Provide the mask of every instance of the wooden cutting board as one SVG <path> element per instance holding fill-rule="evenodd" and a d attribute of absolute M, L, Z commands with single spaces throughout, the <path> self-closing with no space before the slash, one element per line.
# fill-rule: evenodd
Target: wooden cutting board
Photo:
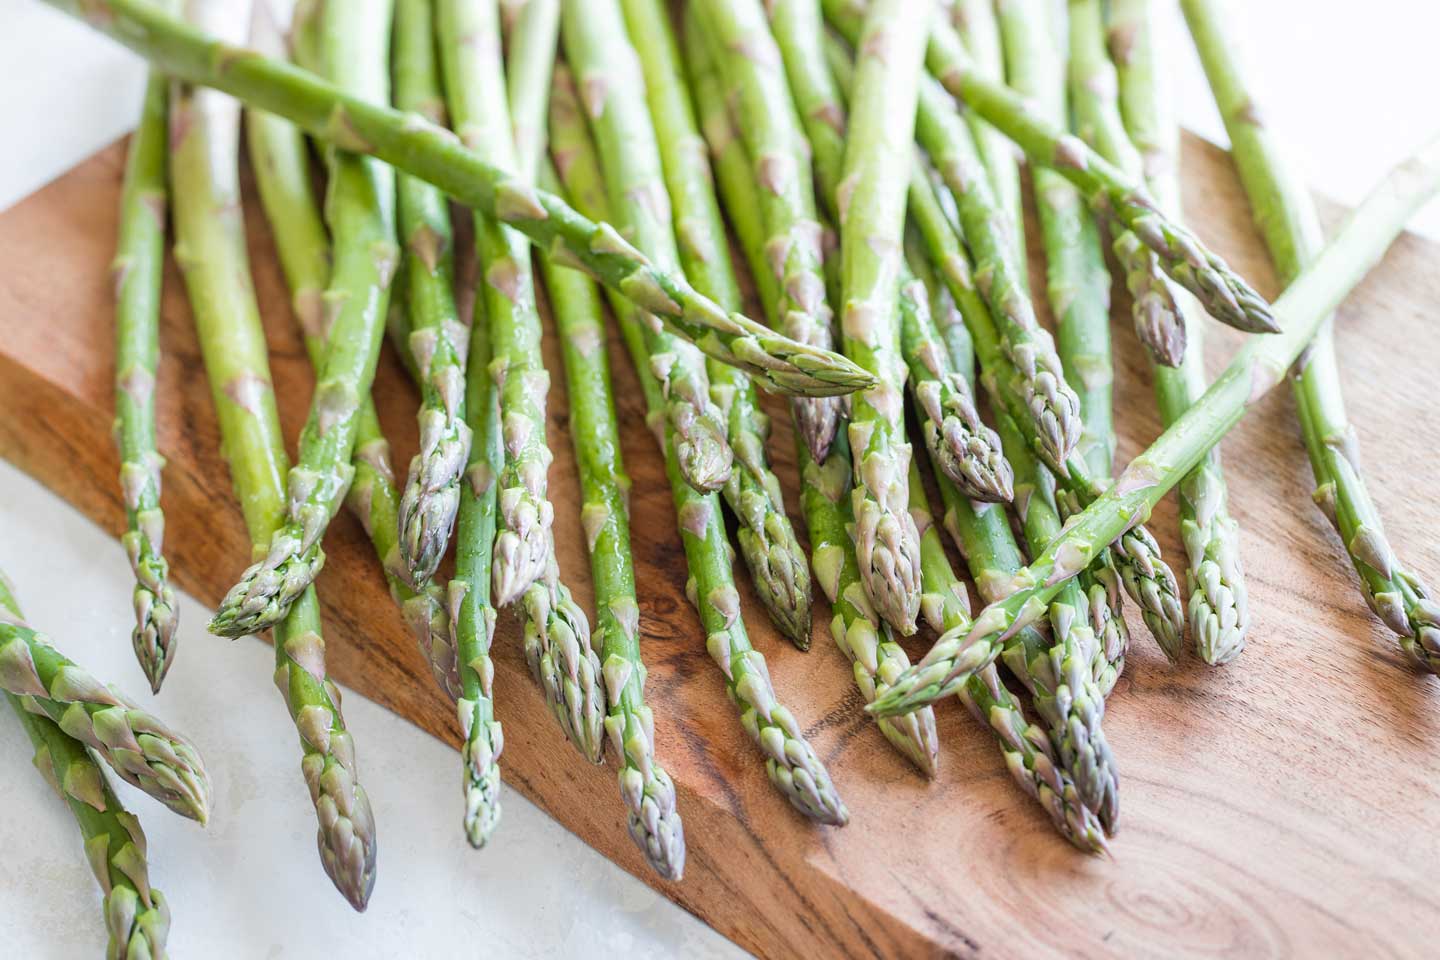
<path fill-rule="evenodd" d="M 767 956 L 1421 956 L 1440 929 L 1435 822 L 1440 813 L 1440 685 L 1407 666 L 1362 603 L 1338 542 L 1309 498 L 1311 481 L 1287 390 L 1276 390 L 1225 442 L 1233 511 L 1241 525 L 1254 621 L 1249 648 L 1234 665 L 1210 670 L 1193 657 L 1171 669 L 1140 630 L 1106 720 L 1123 776 L 1123 826 L 1110 861 L 1077 855 L 1009 778 L 991 737 L 954 702 L 940 706 L 941 775 L 927 784 L 902 761 L 861 713 L 861 699 L 817 609 L 814 648 L 804 655 L 781 640 L 744 586 L 746 623 L 775 680 L 831 771 L 853 815 L 846 829 L 810 827 L 769 787 L 758 752 L 742 732 L 683 591 L 686 575 L 667 488 L 624 351 L 611 344 L 627 465 L 633 478 L 632 527 L 659 754 L 677 782 L 690 850 L 684 882 L 657 883 L 627 838 L 612 768 L 590 768 L 562 741 L 525 669 L 513 620 L 501 619 L 496 688 L 506 733 L 505 780 L 592 845 L 746 948 Z M 124 526 L 111 439 L 111 260 L 123 153 L 114 145 L 0 217 L 0 452 L 116 535 Z M 1440 342 L 1431 317 L 1440 299 L 1440 247 L 1407 236 L 1344 309 L 1338 332 L 1347 385 L 1374 487 L 1402 557 L 1440 579 L 1440 498 L 1434 478 L 1440 409 L 1432 400 Z M 246 563 L 250 551 L 217 446 L 217 429 L 179 275 L 167 271 L 159 397 L 168 552 L 177 584 L 212 606 Z M 401 624 L 359 526 L 342 513 L 327 540 L 329 560 L 320 581 L 333 676 L 452 744 L 459 742 L 454 718 Z M 1185 144 L 1187 202 L 1199 234 L 1270 294 L 1276 286 L 1225 155 L 1193 138 Z M 297 436 L 313 385 L 254 193 L 247 209 L 251 255 L 287 437 Z M 591 604 L 559 353 L 550 341 L 552 482 L 561 565 L 580 602 Z M 1145 366 L 1123 309 L 1116 311 L 1117 409 L 1127 459 L 1159 432 Z M 374 392 L 401 469 L 415 449 L 415 393 L 387 353 Z M 795 503 L 789 426 L 779 406 L 771 449 Z M 1169 557 L 1181 568 L 1173 500 L 1164 503 L 1152 523 Z M 1220 330 L 1209 337 L 1213 363 L 1229 356 L 1239 337 Z M 297 775 L 294 817 L 311 816 Z M 358 744 L 363 777 L 384 777 Z M 382 847 L 392 810 L 377 809 Z M 117 546 L 115 576 L 128 576 Z"/>

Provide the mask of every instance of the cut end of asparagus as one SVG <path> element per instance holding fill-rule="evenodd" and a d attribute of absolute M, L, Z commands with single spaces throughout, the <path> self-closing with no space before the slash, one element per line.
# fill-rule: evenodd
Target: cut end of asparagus
<path fill-rule="evenodd" d="M 310 586 L 324 565 L 325 555 L 315 536 L 308 546 L 302 536 L 288 525 L 275 533 L 267 558 L 249 567 L 227 594 L 209 625 L 210 633 L 232 638 L 257 634 L 275 625 L 285 617 L 294 601 Z"/>

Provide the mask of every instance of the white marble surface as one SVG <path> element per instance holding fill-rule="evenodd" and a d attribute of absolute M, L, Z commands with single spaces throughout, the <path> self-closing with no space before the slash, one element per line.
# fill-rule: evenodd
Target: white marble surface
<path fill-rule="evenodd" d="M 330 888 L 314 856 L 313 821 L 299 774 L 294 736 L 271 687 L 269 649 L 253 641 L 226 642 L 203 633 L 207 610 L 182 598 L 182 650 L 157 711 L 193 736 L 205 750 L 216 784 L 216 817 L 206 832 L 170 816 L 122 784 L 124 798 L 142 817 L 151 842 L 152 877 L 174 902 L 173 954 L 180 957 L 427 956 L 573 957 L 604 951 L 631 956 L 721 957 L 741 951 L 604 859 L 516 794 L 507 795 L 503 828 L 485 853 L 472 854 L 458 837 L 458 760 L 448 748 L 356 694 L 344 703 L 381 829 L 380 878 L 368 913 L 358 918 Z M 1252 0 L 1235 6 L 1252 51 L 1267 50 L 1273 59 L 1256 70 L 1267 114 L 1315 185 L 1338 199 L 1355 202 L 1389 163 L 1440 123 L 1433 95 L 1440 86 L 1440 59 L 1433 54 L 1440 8 L 1407 0 Z M 32 0 L 0 0 L 0 131 L 0 209 L 11 204 L 129 129 L 138 102 L 143 72 L 131 56 Z M 119 546 L 57 498 L 5 463 L 0 465 L 0 564 L 14 579 L 30 617 L 96 673 L 137 692 L 144 688 L 128 646 L 129 577 Z M 29 747 L 15 725 L 0 719 L 0 851 L 0 938 L 5 955 L 32 958 L 96 957 L 104 948 L 96 894 L 67 815 L 28 767 Z M 1181 114 L 1187 126 L 1223 143 L 1223 134 L 1177 14 L 1166 7 Z M 1433 205 L 1417 225 L 1440 236 L 1440 210 Z"/>

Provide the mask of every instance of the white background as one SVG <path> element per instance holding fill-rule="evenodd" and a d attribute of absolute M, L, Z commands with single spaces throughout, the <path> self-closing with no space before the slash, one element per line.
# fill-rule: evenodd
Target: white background
<path fill-rule="evenodd" d="M 270 681 L 271 652 L 256 641 L 226 642 L 203 633 L 208 611 L 182 597 L 181 652 L 157 711 L 203 747 L 216 785 L 216 817 L 204 832 L 119 784 L 124 799 L 143 819 L 151 844 L 152 878 L 175 905 L 171 950 L 176 957 L 421 956 L 571 957 L 605 952 L 634 958 L 677 955 L 699 958 L 739 955 L 738 949 L 607 861 L 513 792 L 507 792 L 502 830 L 483 853 L 470 852 L 459 833 L 459 758 L 429 736 L 353 693 L 344 706 L 381 829 L 380 877 L 368 913 L 357 917 L 331 888 L 315 857 L 313 818 L 300 775 L 295 737 Z M 1319 190 L 1353 203 L 1390 162 L 1440 125 L 1440 60 L 1435 54 L 1440 8 L 1410 0 L 1248 0 L 1234 5 L 1267 119 Z M 129 129 L 139 101 L 144 71 L 129 54 L 32 0 L 0 0 L 0 209 L 10 205 Z M 0 566 L 11 574 L 30 618 L 91 670 L 150 702 L 128 646 L 130 576 L 120 546 L 26 476 L 0 461 Z M 97 893 L 67 814 L 29 767 L 30 747 L 16 726 L 0 717 L 0 941 L 9 957 L 56 958 L 103 955 Z M 1192 129 L 1222 143 L 1225 139 L 1177 12 L 1158 0 L 1165 12 L 1182 119 Z M 1431 206 L 1416 226 L 1440 236 L 1440 206 Z"/>

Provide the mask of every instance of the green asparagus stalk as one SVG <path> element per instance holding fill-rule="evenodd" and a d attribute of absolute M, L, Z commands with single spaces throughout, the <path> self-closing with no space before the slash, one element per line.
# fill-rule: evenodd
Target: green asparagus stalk
<path fill-rule="evenodd" d="M 1144 161 L 1127 134 L 1120 110 L 1116 69 L 1106 52 L 1104 16 L 1101 0 L 1070 0 L 1068 8 L 1071 100 L 1077 133 L 1099 154 L 1130 177 L 1141 181 L 1146 175 Z M 1186 354 L 1189 327 L 1156 255 L 1129 230 L 1112 227 L 1112 247 L 1132 298 L 1132 313 L 1136 334 L 1155 365 L 1173 368 L 1179 366 Z"/>
<path fill-rule="evenodd" d="M 686 590 L 706 633 L 706 649 L 723 672 L 730 697 L 740 710 L 741 725 L 764 753 L 770 781 L 800 813 L 822 824 L 844 825 L 849 816 L 821 761 L 806 740 L 795 715 L 776 698 L 763 655 L 750 645 L 741 614 L 740 600 L 731 571 L 732 557 L 717 495 L 697 491 L 680 475 L 673 431 L 664 417 L 662 387 L 644 362 L 644 338 L 640 308 L 610 289 L 610 301 L 646 397 L 650 420 L 665 457 L 679 531 L 689 570 Z M 572 200 L 591 216 L 606 216 L 607 191 L 602 184 L 598 154 L 573 100 L 575 88 L 563 71 L 557 69 L 550 116 L 552 149 L 558 172 Z"/>
<path fill-rule="evenodd" d="M 322 368 L 326 348 L 323 294 L 329 278 L 329 241 L 312 188 L 308 152 L 302 133 L 291 123 L 264 111 L 250 110 L 245 117 L 247 145 L 261 200 L 291 293 L 292 312 L 300 328 L 313 369 Z M 346 498 L 347 505 L 360 521 L 372 543 L 392 596 L 440 686 L 454 699 L 459 690 L 453 639 L 442 587 L 431 583 L 419 594 L 408 585 L 400 556 L 396 517 L 399 503 L 387 444 L 371 398 L 365 398 L 359 411 L 355 449 L 352 455 L 355 477 Z M 286 46 L 267 3 L 256 4 L 250 42 L 265 53 L 283 57 Z"/>
<path fill-rule="evenodd" d="M 1178 486 L 1181 531 L 1188 558 L 1186 576 L 1189 595 L 1188 615 L 1198 654 L 1208 664 L 1219 665 L 1236 658 L 1243 649 L 1249 621 L 1246 585 L 1239 553 L 1239 528 L 1228 512 L 1227 491 L 1218 449 L 1212 450 Z M 1162 209 L 1178 217 L 1181 204 L 1178 174 L 1179 129 L 1162 75 L 1149 0 L 1116 0 L 1112 5 L 1109 45 L 1118 68 L 1120 93 L 1126 127 L 1143 157 L 1151 190 Z M 1203 395 L 1208 384 L 1204 363 L 1202 322 L 1190 326 L 1190 345 L 1178 369 L 1155 368 L 1155 390 L 1163 422 L 1170 424 Z M 1182 292 L 1179 302 L 1195 316 L 1195 304 Z"/>
<path fill-rule="evenodd" d="M 920 590 L 919 536 L 907 508 L 907 476 L 911 450 L 903 432 L 903 362 L 898 355 L 898 330 L 894 317 L 898 294 L 907 176 L 910 169 L 916 104 L 926 30 L 935 9 L 929 0 L 883 0 L 870 8 L 859 43 L 848 140 L 842 178 L 837 194 L 841 232 L 841 328 L 844 353 L 876 377 L 877 385 L 853 396 L 849 443 L 856 454 L 853 492 L 856 548 L 866 594 L 879 615 L 905 636 L 915 632 Z"/>
<path fill-rule="evenodd" d="M 1007 216 L 1010 234 L 1015 244 L 1015 259 L 1018 264 L 1027 264 L 1020 171 L 1015 149 L 1004 134 L 971 111 L 966 116 L 999 207 Z M 1011 67 L 998 20 L 1005 15 L 1005 3 L 997 4 L 990 0 L 947 0 L 950 9 L 948 20 L 982 75 L 994 82 L 1004 83 Z M 1023 286 L 1029 282 L 1023 270 L 1018 280 Z"/>
<path fill-rule="evenodd" d="M 828 350 L 833 344 L 833 313 L 826 297 L 820 224 L 815 207 L 815 190 L 802 147 L 805 135 L 787 84 L 779 47 L 766 22 L 766 12 L 760 0 L 703 0 L 693 5 L 694 15 L 703 25 L 740 122 L 736 124 L 754 167 L 752 178 L 758 191 L 767 234 L 766 250 L 781 299 L 769 313 L 780 320 L 780 329 L 793 339 Z M 835 398 L 794 398 L 790 403 L 795 424 L 815 460 L 824 463 L 840 421 L 840 402 Z"/>
<path fill-rule="evenodd" d="M 434 575 L 447 548 L 458 510 L 460 477 L 467 459 L 472 434 L 464 421 L 464 346 L 453 294 L 453 246 L 447 198 L 436 188 L 407 174 L 396 177 L 397 212 L 403 251 L 400 274 L 405 306 L 410 319 L 409 354 L 414 357 L 420 377 L 419 450 L 412 459 L 399 508 L 400 547 L 408 579 L 415 585 L 425 585 Z M 446 121 L 436 57 L 432 10 L 428 0 L 396 0 L 394 30 L 394 106 L 440 125 Z"/>
<path fill-rule="evenodd" d="M 1080 404 L 1081 434 L 1077 448 L 1097 476 L 1110 477 L 1116 441 L 1111 404 L 1113 373 L 1110 338 L 1110 277 L 1096 224 L 1075 187 L 1054 170 L 1037 165 L 1030 168 L 1047 268 L 1047 296 L 1056 325 L 1056 343 L 1067 379 Z M 1008 83 L 1052 123 L 1062 128 L 1068 124 L 1064 50 L 1045 0 L 1010 0 L 998 7 L 1000 27 L 1005 41 Z"/>
<path fill-rule="evenodd" d="M 1440 608 L 1428 587 L 1395 556 L 1359 465 L 1357 438 L 1345 410 L 1331 320 L 1327 318 L 1291 373 L 1292 388 L 1316 483 L 1314 499 L 1336 528 L 1355 569 L 1368 605 L 1395 635 L 1402 650 L 1415 662 L 1440 673 Z M 1259 116 L 1216 3 L 1187 0 L 1181 4 L 1232 144 L 1232 152 L 1256 220 L 1282 278 L 1291 283 L 1322 254 L 1323 236 L 1310 193 L 1296 176 Z"/>
<path fill-rule="evenodd" d="M 1440 191 L 1440 141 L 1438 137 L 1391 171 L 1350 218 L 1350 222 L 1274 304 L 1283 333 L 1250 341 L 1212 384 L 1205 395 L 1124 470 L 1114 485 L 1082 512 L 1070 518 L 1065 529 L 1019 576 L 1023 587 L 980 613 L 969 630 L 948 631 L 922 660 L 867 709 L 883 717 L 918 708 L 951 692 L 977 671 L 992 662 L 1015 631 L 1035 621 L 1069 578 L 1082 570 L 1129 525 L 1147 513 L 1265 393 L 1279 381 L 1338 304 L 1382 256 L 1411 214 Z"/>
<path fill-rule="evenodd" d="M 223 636 L 244 636 L 275 625 L 318 573 L 325 560 L 320 540 L 355 475 L 351 463 L 361 406 L 373 379 L 383 332 L 390 279 L 396 266 L 393 171 L 379 161 L 339 149 L 330 150 L 330 180 L 327 210 L 334 239 L 333 270 L 326 293 L 328 349 L 299 445 L 299 459 L 287 481 L 287 521 L 272 536 L 266 556 L 246 570 L 224 599 L 210 625 L 211 631 Z M 363 5 L 327 4 L 321 12 L 321 55 L 333 80 L 370 102 L 384 103 L 389 101 L 388 53 L 392 0 L 368 0 Z"/>
<path fill-rule="evenodd" d="M 174 593 L 168 582 L 168 565 L 163 555 L 164 516 L 160 504 L 161 476 L 164 460 L 157 450 L 154 391 L 159 352 L 159 314 L 163 272 L 166 208 L 165 169 L 168 77 L 156 72 L 148 80 L 140 121 L 130 143 L 121 198 L 119 237 L 112 267 L 116 289 L 115 431 L 121 459 L 120 481 L 128 529 L 121 538 L 136 581 L 132 596 L 136 621 L 131 644 L 153 692 L 157 693 L 174 658 L 178 618 Z"/>
<path fill-rule="evenodd" d="M 992 729 L 1011 775 L 1023 791 L 1038 800 L 1059 833 L 1076 848 L 1096 854 L 1107 851 L 1104 828 L 1090 809 L 1080 802 L 1078 789 L 1070 774 L 1057 764 L 1054 747 L 1048 734 L 1026 721 L 1021 703 L 1003 684 L 994 665 L 972 676 L 957 693 L 978 721 Z M 964 588 L 955 575 L 937 531 L 929 521 L 928 509 L 923 516 L 922 551 L 926 617 L 938 632 L 966 629 L 970 623 L 969 609 L 964 600 Z M 912 472 L 912 506 L 925 503 L 916 470 Z M 997 514 L 1003 514 L 1003 508 L 992 507 Z"/>
<path fill-rule="evenodd" d="M 237 103 L 218 93 L 182 87 L 172 104 L 171 174 L 176 226 L 176 258 L 185 277 L 232 480 L 253 543 L 260 554 L 286 517 L 284 475 L 288 466 L 268 368 L 267 350 L 249 275 L 236 164 L 238 126 Z M 375 881 L 375 825 L 366 793 L 356 780 L 355 750 L 339 710 L 339 691 L 326 676 L 318 601 L 310 587 L 275 630 L 276 680 L 299 734 L 303 753 L 302 768 L 320 822 L 318 845 L 325 872 L 356 909 L 363 909 Z M 239 33 L 245 25 L 241 4 L 200 7 L 208 23 Z"/>
<path fill-rule="evenodd" d="M 83 837 L 86 857 L 104 896 L 103 912 L 109 936 L 106 954 L 108 960 L 165 956 L 170 923 L 168 898 L 150 885 L 145 836 L 137 817 L 125 810 L 83 742 L 66 734 L 44 714 L 29 710 L 27 701 L 6 695 L 34 749 L 33 764 L 68 807 Z"/>
<path fill-rule="evenodd" d="M 603 748 L 604 703 L 599 660 L 592 648 L 588 620 L 559 578 L 552 536 L 553 508 L 548 499 L 547 471 L 552 458 L 545 436 L 545 409 L 550 379 L 541 354 L 542 332 L 535 294 L 529 247 L 525 237 L 476 211 L 477 252 L 486 278 L 480 295 L 489 324 L 490 373 L 499 397 L 503 464 L 496 478 L 498 522 L 492 561 L 492 601 L 500 607 L 519 599 L 526 659 L 561 730 L 586 758 L 599 762 Z M 463 140 L 504 170 L 515 163 L 502 61 L 499 16 L 495 4 L 473 0 L 444 0 L 438 11 L 451 116 Z"/>
<path fill-rule="evenodd" d="M 546 154 L 547 110 L 559 30 L 561 0 L 524 0 L 515 15 L 515 22 L 506 28 L 506 80 L 515 153 L 515 172 L 529 182 L 535 181 Z M 502 17 L 508 12 L 502 5 Z"/>
<path fill-rule="evenodd" d="M 562 8 L 562 38 L 599 152 L 617 228 L 661 268 L 673 272 L 680 265 L 656 131 L 646 107 L 643 71 L 631 43 L 617 2 L 605 0 L 589 4 L 565 3 Z M 710 397 L 703 356 L 654 324 L 646 322 L 647 364 L 662 384 L 668 419 L 675 428 L 682 473 L 701 492 L 721 489 L 732 473 L 734 455 L 727 442 L 725 416 Z"/>
<path fill-rule="evenodd" d="M 146 793 L 180 815 L 205 823 L 208 818 L 211 789 L 203 762 L 191 742 L 96 679 L 53 648 L 48 637 L 31 629 L 19 614 L 0 610 L 0 690 L 28 701 L 69 735 L 90 747 L 122 779 Z"/>
<path fill-rule="evenodd" d="M 1062 127 L 1047 121 L 1013 90 L 984 76 L 947 24 L 938 24 L 932 30 L 926 58 L 930 70 L 950 93 L 1018 144 L 1032 162 L 1051 167 L 1075 184 L 1097 214 L 1130 230 L 1158 255 L 1166 273 L 1197 296 L 1209 314 L 1225 323 L 1250 332 L 1277 332 L 1274 319 L 1268 303 L 1189 231 L 1159 213 L 1143 186 L 1096 154 Z M 859 37 L 861 22 L 870 0 L 823 0 L 826 16 L 852 44 Z"/>
<path fill-rule="evenodd" d="M 838 355 L 797 344 L 740 315 L 729 316 L 674 275 L 656 269 L 612 230 L 586 219 L 556 197 L 529 188 L 473 155 L 441 128 L 344 92 L 303 71 L 217 40 L 166 15 L 147 0 L 45 0 L 49 4 L 122 43 L 179 79 L 224 90 L 247 104 L 285 116 L 311 134 L 376 157 L 436 185 L 461 202 L 483 210 L 596 275 L 606 286 L 621 287 L 681 338 L 696 343 L 704 352 L 759 377 L 763 386 L 783 393 L 841 395 L 869 385 L 872 378 Z"/>
<path fill-rule="evenodd" d="M 876 616 L 860 581 L 860 569 L 848 528 L 854 522 L 851 510 L 851 459 L 846 431 L 841 430 L 824 464 L 817 462 L 798 435 L 795 441 L 801 479 L 801 505 L 808 527 L 814 571 L 832 607 L 830 630 L 833 641 L 851 663 L 856 685 L 869 703 L 886 682 L 909 666 L 908 656 L 894 638 L 890 627 Z M 752 185 L 750 161 L 730 119 L 719 76 L 693 21 L 686 21 L 686 54 L 703 128 L 713 154 L 718 182 L 731 220 L 764 303 L 774 303 L 777 279 L 767 267 L 764 224 Z M 934 776 L 938 763 L 938 739 L 932 710 L 877 722 L 888 742 L 927 776 Z M 816 115 L 844 119 L 838 109 Z M 797 102 L 805 103 L 800 84 L 795 85 Z M 817 148 L 815 156 L 818 169 L 823 153 Z M 812 21 L 818 42 L 819 20 Z M 771 16 L 783 11 L 777 5 Z"/>
<path fill-rule="evenodd" d="M 644 74 L 646 94 L 655 124 L 664 175 L 671 200 L 680 265 L 695 287 L 728 310 L 739 310 L 743 302 L 730 258 L 729 240 L 717 201 L 704 140 L 700 137 L 668 8 L 659 0 L 621 0 L 626 19 Z M 742 372 L 713 361 L 708 366 L 711 396 L 726 418 L 729 447 L 735 452 L 735 467 L 721 491 L 738 524 L 737 541 L 758 594 L 773 622 L 799 649 L 808 649 L 811 638 L 811 590 L 809 564 L 786 514 L 780 484 L 768 462 L 769 417 L 761 410 L 755 387 Z"/>
<path fill-rule="evenodd" d="M 601 302 L 591 280 L 542 256 L 541 265 L 562 347 L 571 416 L 571 434 L 580 474 L 583 501 L 581 510 L 595 587 L 596 623 L 608 703 L 605 730 L 620 762 L 619 785 L 628 810 L 629 833 L 658 875 L 676 881 L 682 876 L 685 856 L 683 823 L 677 810 L 674 783 L 655 756 L 653 712 L 643 699 L 646 670 L 640 651 L 639 612 L 629 534 L 627 502 L 629 483 L 621 458 L 621 448 L 605 347 L 606 339 Z M 546 169 L 546 181 L 554 181 L 553 171 Z"/>

